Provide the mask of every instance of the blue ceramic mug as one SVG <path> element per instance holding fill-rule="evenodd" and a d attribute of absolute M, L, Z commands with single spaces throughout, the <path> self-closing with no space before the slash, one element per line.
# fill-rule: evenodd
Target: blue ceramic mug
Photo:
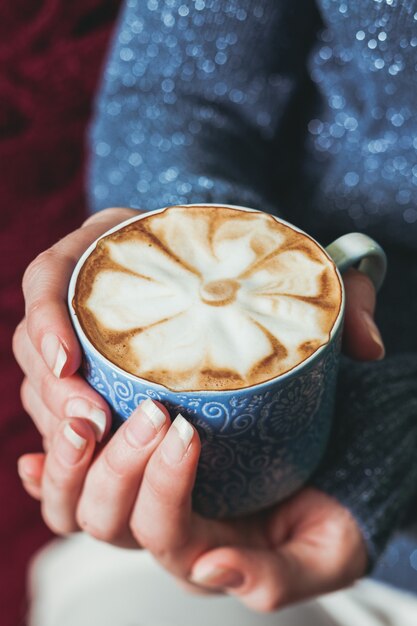
<path fill-rule="evenodd" d="M 252 513 L 279 502 L 300 488 L 308 479 L 316 468 L 323 455 L 331 428 L 345 304 L 345 297 L 342 280 L 342 304 L 328 342 L 295 368 L 268 381 L 241 389 L 206 391 L 174 391 L 162 385 L 142 379 L 123 370 L 104 357 L 91 343 L 84 333 L 73 308 L 73 301 L 77 277 L 84 262 L 97 245 L 95 241 L 80 259 L 72 275 L 69 290 L 69 307 L 72 321 L 84 353 L 82 373 L 91 386 L 106 399 L 112 409 L 116 427 L 128 418 L 138 404 L 148 398 L 160 401 L 168 408 L 172 417 L 180 413 L 190 421 L 198 431 L 202 444 L 201 454 L 193 496 L 194 509 L 206 516 L 220 518 Z M 370 238 L 360 233 L 351 233 L 341 237 L 324 250 L 334 261 L 338 270 L 342 271 L 354 265 L 369 276 L 377 289 L 382 285 L 386 269 L 386 257 L 380 246 Z M 151 215 L 147 213 L 133 218 L 104 233 L 103 237 L 118 230 L 127 224 Z M 301 230 L 275 217 L 279 221 L 304 234 Z M 250 210 L 243 207 L 232 207 L 245 211 Z"/>

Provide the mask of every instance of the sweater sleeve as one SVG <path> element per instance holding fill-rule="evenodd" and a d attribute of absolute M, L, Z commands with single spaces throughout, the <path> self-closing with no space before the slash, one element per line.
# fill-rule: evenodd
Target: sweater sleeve
<path fill-rule="evenodd" d="M 106 67 L 90 134 L 90 206 L 95 211 L 110 206 L 126 206 L 150 210 L 176 203 L 220 202 L 241 204 L 277 213 L 275 190 L 288 174 L 288 149 L 283 146 L 282 155 L 277 157 L 275 142 L 287 123 L 287 113 L 302 82 L 306 80 L 305 59 L 308 47 L 313 42 L 314 30 L 311 3 L 301 13 L 289 4 L 268 0 L 128 0 L 122 12 Z"/>
<path fill-rule="evenodd" d="M 313 484 L 335 498 L 350 510 L 360 527 L 367 546 L 371 568 L 382 551 L 392 532 L 399 528 L 409 518 L 410 508 L 417 499 L 417 354 L 397 355 L 377 363 L 355 363 L 345 357 L 342 361 L 336 403 L 334 426 L 325 457 L 313 479 Z"/>
<path fill-rule="evenodd" d="M 91 208 L 97 211 L 109 206 L 126 206 L 150 210 L 177 203 L 196 202 L 217 202 L 247 205 L 277 214 L 281 207 L 280 192 L 291 173 L 291 138 L 296 135 L 300 112 L 308 103 L 300 98 L 306 82 L 306 57 L 318 25 L 313 2 L 290 3 L 266 0 L 127 0 L 119 20 L 98 98 L 90 136 L 91 151 L 89 192 Z M 372 560 L 376 558 L 391 531 L 399 524 L 417 484 L 417 354 L 373 364 L 355 364 L 346 360 L 342 363 L 334 430 L 325 459 L 313 482 L 348 507 L 356 518 L 365 536 Z"/>

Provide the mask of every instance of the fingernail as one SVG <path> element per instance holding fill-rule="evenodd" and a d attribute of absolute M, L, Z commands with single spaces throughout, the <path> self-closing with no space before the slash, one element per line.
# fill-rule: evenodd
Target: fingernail
<path fill-rule="evenodd" d="M 93 427 L 97 441 L 99 442 L 102 440 L 106 427 L 106 413 L 101 409 L 84 399 L 76 398 L 67 402 L 65 412 L 67 417 L 75 417 L 87 420 Z"/>
<path fill-rule="evenodd" d="M 167 461 L 173 464 L 180 462 L 186 453 L 193 437 L 194 431 L 192 427 L 186 419 L 180 414 L 178 414 L 171 426 L 162 444 L 161 449 Z"/>
<path fill-rule="evenodd" d="M 364 320 L 368 329 L 368 331 L 374 342 L 378 345 L 379 349 L 379 354 L 376 360 L 382 360 L 385 355 L 385 349 L 382 338 L 376 325 L 372 317 L 368 312 L 364 312 L 363 315 Z"/>
<path fill-rule="evenodd" d="M 143 401 L 131 416 L 127 422 L 126 429 L 126 436 L 131 444 L 137 447 L 141 447 L 150 443 L 161 429 L 166 420 L 165 413 L 150 399 Z"/>
<path fill-rule="evenodd" d="M 66 423 L 62 432 L 58 438 L 56 445 L 56 454 L 69 465 L 74 465 L 82 458 L 84 450 L 88 441 L 76 432 L 72 424 L 69 422 Z"/>
<path fill-rule="evenodd" d="M 59 378 L 67 360 L 67 355 L 58 337 L 52 333 L 48 333 L 42 338 L 41 349 L 43 357 L 46 363 L 55 376 Z"/>
<path fill-rule="evenodd" d="M 18 474 L 22 481 L 27 483 L 34 484 L 39 484 L 39 480 L 29 472 L 25 466 L 25 460 L 23 459 L 19 459 L 17 464 L 17 468 Z"/>
<path fill-rule="evenodd" d="M 190 579 L 190 581 L 203 586 L 210 586 L 222 588 L 235 588 L 239 587 L 243 584 L 244 578 L 242 574 L 236 570 L 218 567 L 208 572 L 201 574 L 193 574 Z"/>

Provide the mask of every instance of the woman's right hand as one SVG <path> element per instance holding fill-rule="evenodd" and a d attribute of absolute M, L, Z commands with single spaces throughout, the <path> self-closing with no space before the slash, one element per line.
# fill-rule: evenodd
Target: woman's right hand
<path fill-rule="evenodd" d="M 200 440 L 194 428 L 179 414 L 171 425 L 167 409 L 148 398 L 135 410 L 93 459 L 95 447 L 92 433 L 83 420 L 64 421 L 57 431 L 47 455 L 39 461 L 38 471 L 33 474 L 33 488 L 29 492 L 41 500 L 43 514 L 50 528 L 61 535 L 81 530 L 101 541 L 126 548 L 145 549 L 186 588 L 195 592 L 207 591 L 232 594 L 250 609 L 263 612 L 275 610 L 318 594 L 330 592 L 350 584 L 363 575 L 367 564 L 366 549 L 359 526 L 348 510 L 334 499 L 316 489 L 306 488 L 285 501 L 265 511 L 227 520 L 207 519 L 192 511 L 192 493 L 200 451 Z M 26 467 L 28 458 L 20 459 Z"/>
<path fill-rule="evenodd" d="M 102 211 L 92 216 L 78 229 L 38 256 L 27 268 L 22 282 L 25 299 L 25 317 L 15 331 L 13 342 L 14 354 L 25 375 L 21 388 L 21 395 L 23 406 L 33 420 L 44 439 L 45 449 L 60 421 L 69 417 L 85 418 L 92 425 L 98 442 L 108 432 L 110 425 L 110 410 L 104 399 L 98 394 L 76 373 L 81 363 L 81 350 L 69 318 L 67 304 L 67 292 L 70 276 L 79 258 L 91 243 L 107 230 L 139 213 L 133 209 L 115 208 Z"/>

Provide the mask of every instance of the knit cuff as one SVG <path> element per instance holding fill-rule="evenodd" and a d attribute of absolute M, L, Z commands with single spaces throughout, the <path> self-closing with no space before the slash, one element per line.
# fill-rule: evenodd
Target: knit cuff
<path fill-rule="evenodd" d="M 417 355 L 405 355 L 370 364 L 358 364 L 346 359 L 342 361 L 336 401 L 334 426 L 324 459 L 312 479 L 312 484 L 336 499 L 350 511 L 358 523 L 368 550 L 370 570 L 383 550 L 392 532 L 400 526 L 417 494 Z"/>

